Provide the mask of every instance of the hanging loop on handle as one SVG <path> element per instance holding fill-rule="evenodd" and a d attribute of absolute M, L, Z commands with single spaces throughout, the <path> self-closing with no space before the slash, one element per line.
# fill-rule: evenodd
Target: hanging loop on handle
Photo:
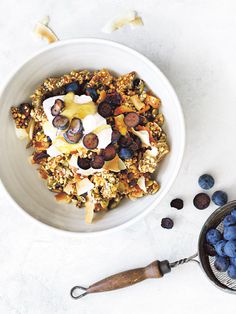
<path fill-rule="evenodd" d="M 71 289 L 70 293 L 71 297 L 75 299 L 79 299 L 87 295 L 88 294 L 87 289 L 87 288 L 80 286 L 75 286 Z M 86 292 L 81 293 L 81 290 L 84 291 Z"/>

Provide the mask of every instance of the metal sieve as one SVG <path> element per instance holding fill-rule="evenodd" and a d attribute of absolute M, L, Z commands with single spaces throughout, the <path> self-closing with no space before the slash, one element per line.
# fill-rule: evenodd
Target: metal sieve
<path fill-rule="evenodd" d="M 216 270 L 214 266 L 214 257 L 208 256 L 206 253 L 204 248 L 206 232 L 211 228 L 216 228 L 222 232 L 223 228 L 223 218 L 230 213 L 232 209 L 236 207 L 236 200 L 231 202 L 230 202 L 214 211 L 205 222 L 200 233 L 198 243 L 198 253 L 171 263 L 167 260 L 161 261 L 155 261 L 147 266 L 126 271 L 113 275 L 93 284 L 87 288 L 80 286 L 75 286 L 72 288 L 70 293 L 72 298 L 78 299 L 92 293 L 109 291 L 126 287 L 132 285 L 149 278 L 161 278 L 167 273 L 171 272 L 171 269 L 191 261 L 197 262 L 200 265 L 204 272 L 212 283 L 219 288 L 224 291 L 232 293 L 236 293 L 236 280 L 231 279 L 226 272 L 223 273 Z M 194 259 L 198 256 L 199 260 Z"/>

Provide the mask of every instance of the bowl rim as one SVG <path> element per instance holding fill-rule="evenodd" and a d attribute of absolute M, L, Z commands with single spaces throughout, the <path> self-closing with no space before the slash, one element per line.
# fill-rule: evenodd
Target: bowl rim
<path fill-rule="evenodd" d="M 73 231 L 61 229 L 55 226 L 49 225 L 33 217 L 20 206 L 18 204 L 12 197 L 5 186 L 0 176 L 0 183 L 7 197 L 14 206 L 20 210 L 17 210 L 41 226 L 45 226 L 48 230 L 53 230 L 65 235 L 75 237 L 88 237 L 107 234 L 116 231 L 122 230 L 132 225 L 146 216 L 151 212 L 166 195 L 175 181 L 180 169 L 184 153 L 186 141 L 186 131 L 183 111 L 179 100 L 175 91 L 170 82 L 167 78 L 157 66 L 143 54 L 123 44 L 111 40 L 89 37 L 80 37 L 82 38 L 77 38 L 62 40 L 53 43 L 36 51 L 36 52 L 32 54 L 23 62 L 9 73 L 4 83 L 1 84 L 0 91 L 0 98 L 7 86 L 18 72 L 28 63 L 29 63 L 40 55 L 55 48 L 68 45 L 75 43 L 93 43 L 109 45 L 124 51 L 137 57 L 144 63 L 151 67 L 154 72 L 156 72 L 162 81 L 166 86 L 177 107 L 180 121 L 181 144 L 179 148 L 178 158 L 175 163 L 175 169 L 169 181 L 166 185 L 158 199 L 153 201 L 152 205 L 136 216 L 121 224 L 101 231 L 89 231 L 87 232 Z"/>

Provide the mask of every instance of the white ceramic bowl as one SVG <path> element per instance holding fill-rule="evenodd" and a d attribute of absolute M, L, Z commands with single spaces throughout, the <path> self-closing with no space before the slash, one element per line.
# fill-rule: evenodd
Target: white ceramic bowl
<path fill-rule="evenodd" d="M 155 65 L 142 55 L 135 51 L 120 44 L 109 41 L 89 38 L 63 41 L 53 44 L 42 50 L 27 61 L 12 75 L 3 88 L 0 98 L 0 123 L 1 127 L 0 138 L 0 178 L 10 197 L 18 207 L 42 223 L 59 229 L 83 234 L 103 232 L 113 229 L 117 229 L 126 226 L 147 214 L 151 210 L 158 207 L 158 203 L 166 195 L 178 173 L 183 155 L 185 140 L 185 132 L 183 115 L 179 101 L 172 87 L 166 78 Z M 43 180 L 39 179 L 37 171 L 28 162 L 29 151 L 25 150 L 25 145 L 16 138 L 12 121 L 9 110 L 12 105 L 17 105 L 27 100 L 34 90 L 45 78 L 70 72 L 73 69 L 100 69 L 107 68 L 119 74 L 135 71 L 161 99 L 163 104 L 161 110 L 164 114 L 166 119 L 165 129 L 171 149 L 170 153 L 161 164 L 158 176 L 158 180 L 162 186 L 159 192 L 152 196 L 148 196 L 135 201 L 125 201 L 117 208 L 108 212 L 94 224 L 88 226 L 84 222 L 84 211 L 71 205 L 61 205 L 56 202 L 52 193 L 48 191 Z"/>

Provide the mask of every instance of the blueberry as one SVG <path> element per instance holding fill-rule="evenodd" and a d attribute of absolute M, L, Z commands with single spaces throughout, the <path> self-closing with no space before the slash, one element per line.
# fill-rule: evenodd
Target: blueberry
<path fill-rule="evenodd" d="M 236 217 L 235 217 L 231 215 L 227 215 L 224 219 L 224 221 L 223 219 L 224 225 L 225 227 L 230 226 L 236 224 Z"/>
<path fill-rule="evenodd" d="M 228 197 L 226 193 L 222 191 L 218 191 L 214 192 L 212 196 L 212 200 L 216 205 L 221 206 L 222 206 L 226 204 L 228 200 Z"/>
<path fill-rule="evenodd" d="M 231 240 L 229 241 L 225 244 L 224 251 L 227 256 L 232 257 L 236 257 L 236 242 L 235 240 Z"/>
<path fill-rule="evenodd" d="M 227 273 L 230 278 L 235 279 L 236 279 L 236 266 L 232 265 L 231 264 L 228 268 L 228 269 Z"/>
<path fill-rule="evenodd" d="M 236 266 L 236 257 L 231 257 L 230 260 L 231 265 L 232 265 Z"/>
<path fill-rule="evenodd" d="M 124 160 L 132 158 L 133 154 L 133 152 L 128 148 L 121 148 L 119 152 L 119 154 L 120 158 Z"/>
<path fill-rule="evenodd" d="M 202 189 L 207 190 L 213 187 L 214 185 L 214 178 L 210 175 L 208 174 L 204 174 L 200 176 L 198 182 L 199 185 Z"/>
<path fill-rule="evenodd" d="M 229 265 L 229 260 L 225 257 L 220 256 L 216 256 L 214 264 L 215 268 L 220 272 L 224 272 L 228 269 Z"/>
<path fill-rule="evenodd" d="M 225 240 L 236 240 L 236 226 L 226 226 L 228 227 L 224 227 L 224 230 L 223 235 Z"/>
<path fill-rule="evenodd" d="M 221 240 L 219 241 L 215 244 L 215 248 L 216 252 L 219 256 L 226 256 L 225 252 L 224 251 L 224 247 L 226 243 L 226 242 L 225 240 Z"/>
<path fill-rule="evenodd" d="M 95 89 L 93 88 L 88 88 L 90 87 L 86 88 L 85 93 L 87 95 L 91 97 L 94 102 L 96 102 L 99 97 L 99 96 Z"/>
<path fill-rule="evenodd" d="M 79 85 L 78 83 L 74 81 L 75 82 L 69 83 L 71 84 L 66 85 L 65 89 L 66 93 L 71 92 L 77 93 L 79 89 Z"/>
<path fill-rule="evenodd" d="M 214 246 L 211 245 L 207 243 L 205 243 L 204 246 L 205 253 L 210 256 L 215 256 L 216 254 L 216 252 Z"/>
<path fill-rule="evenodd" d="M 222 236 L 219 230 L 215 229 L 210 229 L 206 234 L 206 241 L 210 244 L 214 245 L 219 241 L 221 240 Z"/>
<path fill-rule="evenodd" d="M 236 208 L 235 208 L 231 211 L 231 215 L 235 217 L 236 217 Z"/>
<path fill-rule="evenodd" d="M 173 228 L 174 223 L 172 219 L 167 217 L 165 219 L 164 217 L 161 221 L 161 226 L 166 229 L 170 229 Z"/>

